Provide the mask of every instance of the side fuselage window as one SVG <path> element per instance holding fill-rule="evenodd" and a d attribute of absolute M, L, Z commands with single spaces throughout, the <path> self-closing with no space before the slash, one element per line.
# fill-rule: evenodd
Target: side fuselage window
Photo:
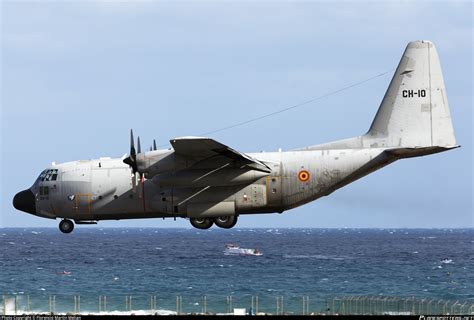
<path fill-rule="evenodd" d="M 47 186 L 40 186 L 39 188 L 39 192 L 41 196 L 48 196 L 49 194 L 49 187 Z"/>

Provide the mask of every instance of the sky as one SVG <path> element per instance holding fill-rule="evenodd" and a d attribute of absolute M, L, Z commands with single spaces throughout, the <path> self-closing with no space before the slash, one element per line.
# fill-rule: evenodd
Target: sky
<path fill-rule="evenodd" d="M 369 2 L 308 1 L 304 2 L 265 2 L 53 1 L 1 1 L 1 90 L 0 227 L 57 227 L 57 222 L 14 210 L 12 203 L 15 193 L 31 186 L 39 173 L 53 162 L 98 158 L 102 156 L 120 157 L 129 151 L 129 131 L 132 127 L 146 146 L 155 138 L 165 148 L 173 137 L 198 135 L 267 114 L 328 93 L 385 72 L 390 73 L 358 86 L 277 115 L 209 135 L 241 152 L 288 150 L 363 134 L 369 127 L 408 41 L 424 39 L 433 41 L 438 49 L 459 149 L 425 157 L 398 161 L 321 199 L 281 214 L 240 216 L 238 227 L 417 228 L 449 228 L 474 227 L 473 208 L 473 102 L 472 98 L 473 56 L 473 9 L 470 1 L 422 2 L 409 1 Z M 190 227 L 189 222 L 156 219 L 100 222 L 99 227 Z"/>

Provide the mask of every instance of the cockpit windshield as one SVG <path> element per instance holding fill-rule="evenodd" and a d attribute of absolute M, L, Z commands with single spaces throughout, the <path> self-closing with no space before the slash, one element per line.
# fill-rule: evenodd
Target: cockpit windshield
<path fill-rule="evenodd" d="M 37 180 L 38 181 L 56 181 L 58 176 L 58 169 L 46 169 L 40 174 Z"/>

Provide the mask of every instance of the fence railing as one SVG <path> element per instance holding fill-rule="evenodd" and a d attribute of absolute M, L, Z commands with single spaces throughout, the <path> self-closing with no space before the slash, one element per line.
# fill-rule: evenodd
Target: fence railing
<path fill-rule="evenodd" d="M 309 315 L 316 314 L 393 315 L 417 315 L 421 314 L 440 315 L 474 315 L 474 302 L 435 299 L 423 299 L 412 297 L 354 296 L 332 297 L 327 299 L 315 298 L 308 296 L 291 296 L 249 295 L 235 296 L 207 295 L 203 296 L 179 295 L 167 298 L 157 295 L 101 295 L 97 296 L 83 295 L 18 295 L 3 295 L 0 308 L 0 315 L 47 314 L 129 314 L 146 315 L 187 314 L 232 314 L 237 313 L 244 314 Z"/>
<path fill-rule="evenodd" d="M 346 297 L 336 297 L 327 300 L 326 307 L 326 312 L 333 314 L 373 315 L 421 315 L 425 314 L 436 315 L 457 315 L 474 314 L 474 303 L 465 301 L 455 301 L 439 299 L 434 299 L 426 298 L 422 299 L 413 297 L 404 298 L 400 297 L 366 296 L 348 296 Z"/>

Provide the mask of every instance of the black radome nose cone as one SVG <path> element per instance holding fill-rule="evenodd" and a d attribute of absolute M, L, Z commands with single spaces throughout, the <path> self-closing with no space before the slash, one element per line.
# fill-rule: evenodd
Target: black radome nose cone
<path fill-rule="evenodd" d="M 33 214 L 36 214 L 35 196 L 31 190 L 27 189 L 20 192 L 16 194 L 13 200 L 13 206 L 18 210 Z"/>

